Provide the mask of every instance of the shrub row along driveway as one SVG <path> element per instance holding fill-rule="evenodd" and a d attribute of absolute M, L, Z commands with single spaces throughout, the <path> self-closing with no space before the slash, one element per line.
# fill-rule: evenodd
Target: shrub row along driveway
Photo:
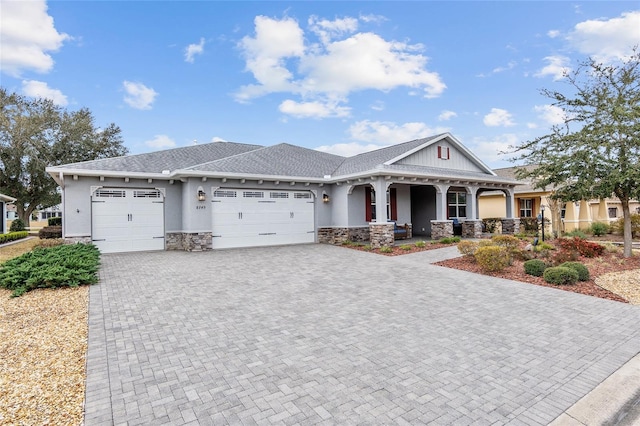
<path fill-rule="evenodd" d="M 631 305 L 429 265 L 439 256 L 455 255 L 455 248 L 391 258 L 322 244 L 268 248 L 244 249 L 203 253 L 161 252 L 102 256 L 101 283 L 91 288 L 85 425 L 128 422 L 132 424 L 286 423 L 371 424 L 412 422 L 442 424 L 547 424 L 640 351 L 640 309 Z"/>

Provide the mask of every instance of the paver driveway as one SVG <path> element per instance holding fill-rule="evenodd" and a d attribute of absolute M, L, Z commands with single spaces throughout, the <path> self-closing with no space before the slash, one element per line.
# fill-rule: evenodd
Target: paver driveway
<path fill-rule="evenodd" d="M 434 256 L 453 254 L 456 248 L 392 258 L 325 245 L 304 245 L 197 253 L 169 252 L 103 255 L 99 284 L 91 289 L 85 425 L 104 424 L 392 424 L 547 424 L 640 351 L 640 308 L 563 291 L 492 278 L 430 265 Z"/>

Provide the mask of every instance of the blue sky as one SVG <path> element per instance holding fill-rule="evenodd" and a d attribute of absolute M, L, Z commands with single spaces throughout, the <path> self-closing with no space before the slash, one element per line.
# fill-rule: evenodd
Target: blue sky
<path fill-rule="evenodd" d="M 49 98 L 71 111 L 85 106 L 93 112 L 97 125 L 120 125 L 125 143 L 132 154 L 219 140 L 267 145 L 285 142 L 346 156 L 447 131 L 452 133 L 492 168 L 512 165 L 499 151 L 547 132 L 562 116 L 540 93 L 541 88 L 569 91 L 561 73 L 589 56 L 611 64 L 629 54 L 633 45 L 640 44 L 640 6 L 637 1 L 469 2 L 301 1 L 297 2 L 145 1 L 25 1 L 1 0 L 0 67 L 1 86 L 12 92 Z"/>

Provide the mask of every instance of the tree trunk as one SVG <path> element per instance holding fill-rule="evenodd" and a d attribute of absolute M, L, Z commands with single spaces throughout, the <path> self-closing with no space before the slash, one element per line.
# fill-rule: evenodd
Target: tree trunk
<path fill-rule="evenodd" d="M 631 215 L 629 205 L 629 199 L 626 197 L 622 197 L 620 200 L 622 205 L 623 215 L 623 221 L 624 225 L 623 229 L 624 247 L 624 257 L 627 258 L 632 257 L 632 236 L 631 219 Z"/>
<path fill-rule="evenodd" d="M 23 204 L 18 202 L 18 203 L 14 204 L 16 205 L 16 213 L 19 219 L 23 221 L 25 228 L 30 226 L 30 216 L 31 212 L 27 210 L 24 209 L 24 205 Z"/>

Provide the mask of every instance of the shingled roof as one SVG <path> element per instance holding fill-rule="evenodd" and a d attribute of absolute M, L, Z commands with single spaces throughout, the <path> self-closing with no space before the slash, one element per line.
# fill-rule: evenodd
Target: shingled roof
<path fill-rule="evenodd" d="M 237 155 L 201 164 L 188 168 L 189 171 L 257 175 L 322 178 L 326 175 L 330 175 L 345 159 L 345 157 L 283 143 L 273 146 L 265 147 Z"/>
<path fill-rule="evenodd" d="M 48 170 L 54 171 L 58 169 L 85 171 L 93 171 L 141 173 L 161 173 L 166 170 L 172 171 L 178 169 L 184 169 L 201 163 L 229 157 L 262 148 L 262 146 L 236 143 L 220 142 L 214 142 L 205 144 L 176 148 L 147 153 L 68 164 L 60 166 L 48 168 Z"/>

